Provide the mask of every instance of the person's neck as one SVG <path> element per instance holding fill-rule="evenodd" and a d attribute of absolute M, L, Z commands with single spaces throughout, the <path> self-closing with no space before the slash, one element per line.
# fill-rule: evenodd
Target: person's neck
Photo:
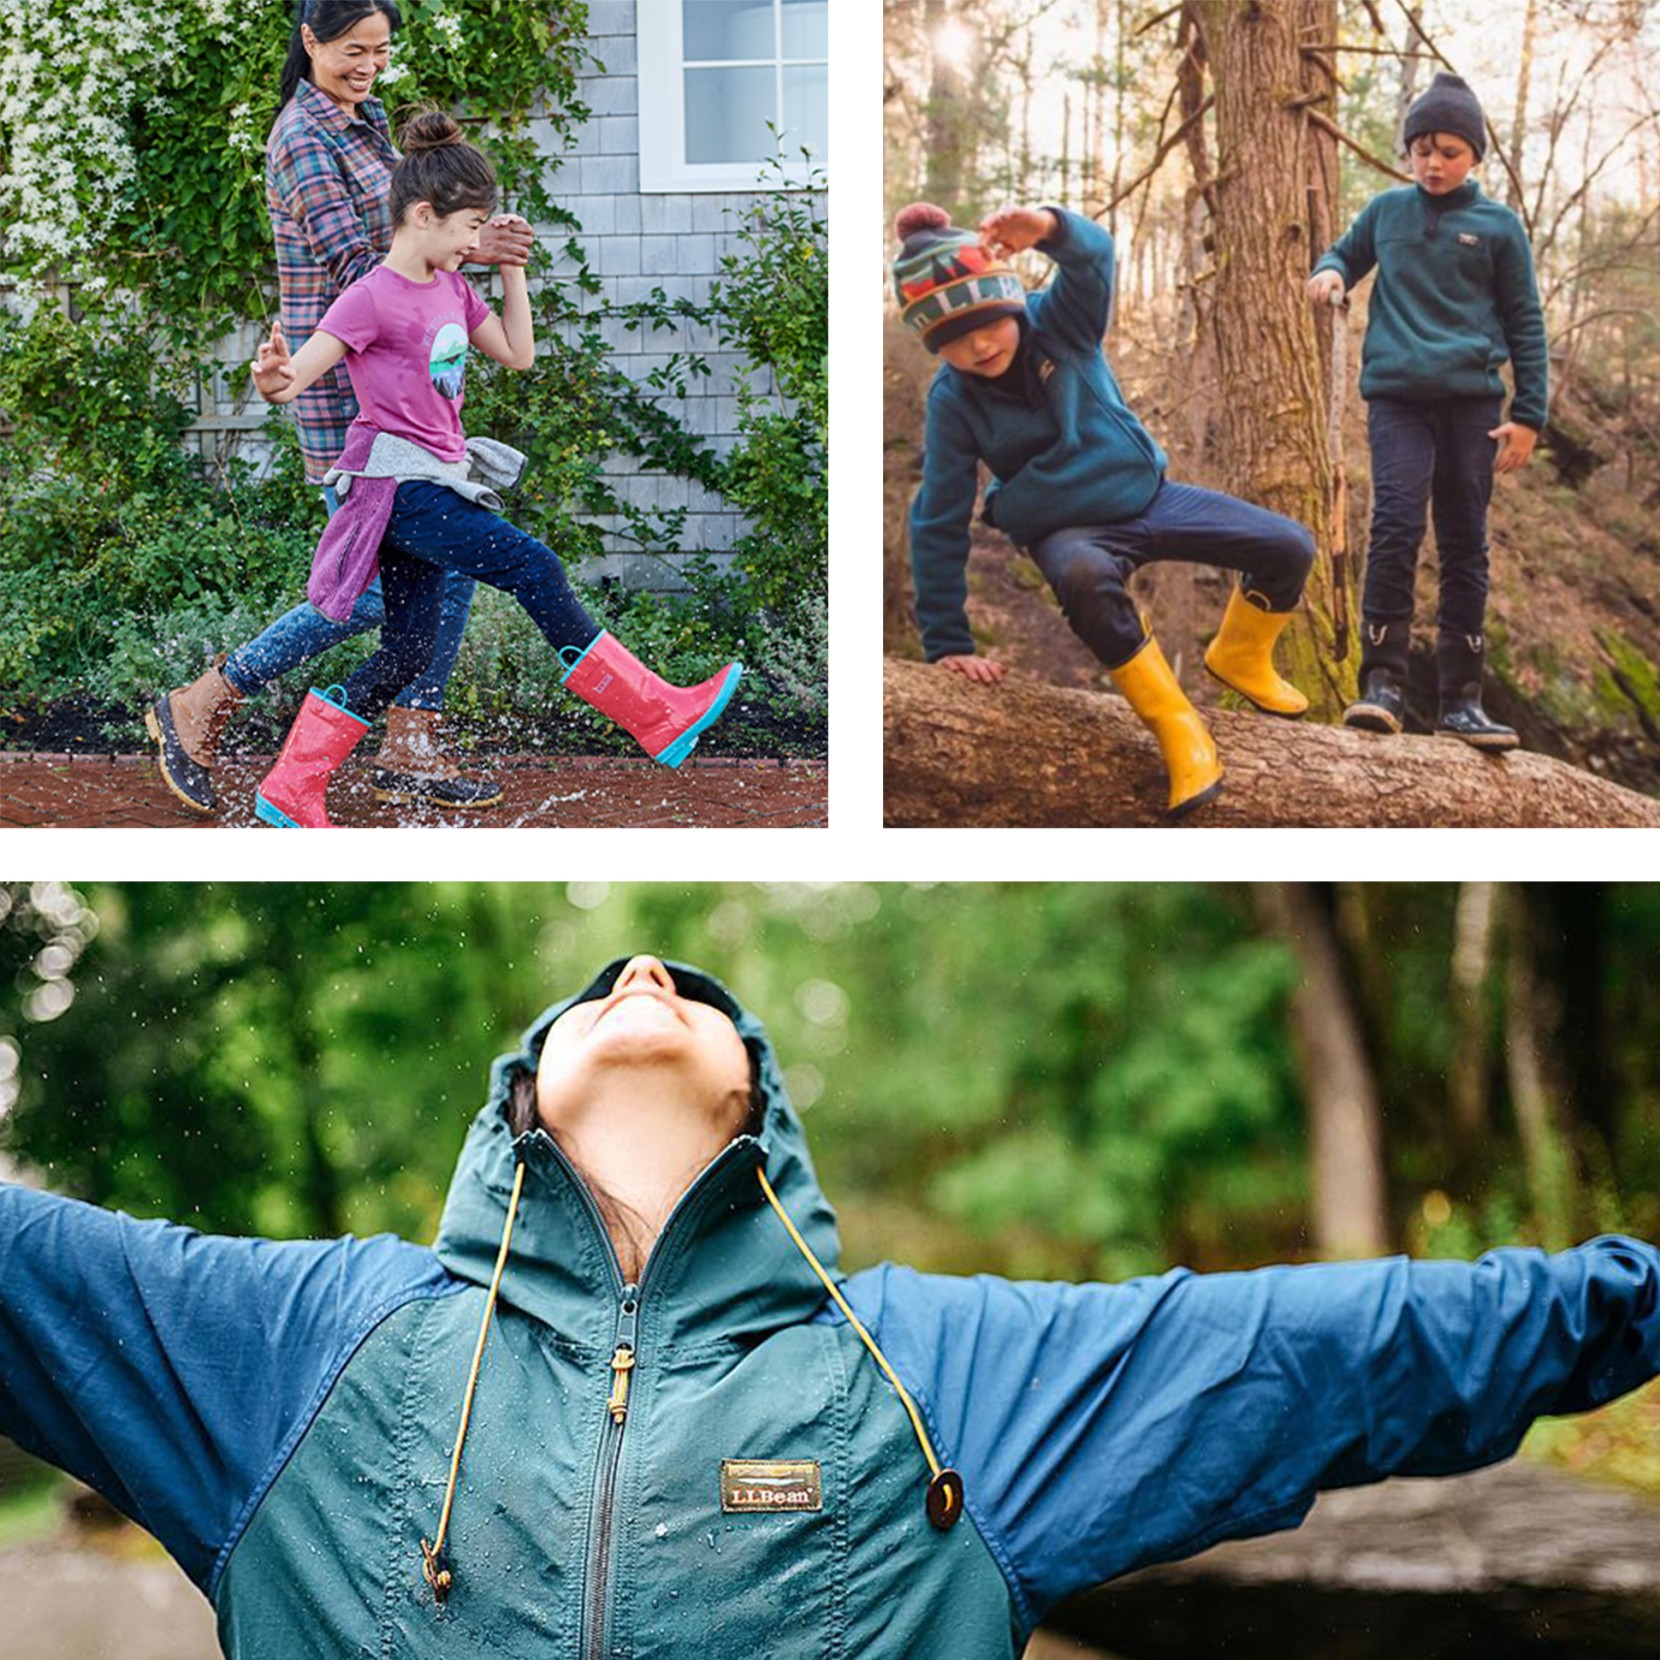
<path fill-rule="evenodd" d="M 636 1068 L 623 1076 L 606 1078 L 587 1091 L 576 1109 L 562 1111 L 555 1122 L 543 1121 L 597 1199 L 626 1280 L 636 1279 L 652 1246 L 682 1195 L 728 1143 L 725 1128 L 712 1117 L 687 1106 L 684 1092 L 655 1068 Z"/>
<path fill-rule="evenodd" d="M 437 269 L 409 238 L 394 233 L 391 246 L 383 263 L 386 267 L 413 282 L 424 285 L 430 284 L 435 278 Z"/>

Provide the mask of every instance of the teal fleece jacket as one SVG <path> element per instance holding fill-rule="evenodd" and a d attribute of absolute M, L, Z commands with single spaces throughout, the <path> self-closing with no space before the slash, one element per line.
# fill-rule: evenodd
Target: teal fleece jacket
<path fill-rule="evenodd" d="M 965 612 L 970 531 L 981 460 L 994 475 L 986 497 L 986 519 L 1022 546 L 1066 527 L 1109 523 L 1137 516 L 1149 505 L 1163 481 L 1166 455 L 1125 404 L 1102 348 L 1112 309 L 1115 254 L 1113 238 L 1088 218 L 1053 208 L 1059 234 L 1038 245 L 1059 267 L 1052 285 L 1029 298 L 1023 352 L 1031 367 L 1018 391 L 942 364 L 928 395 L 922 480 L 910 516 L 911 559 L 918 621 L 928 661 L 975 651 Z"/>
<path fill-rule="evenodd" d="M 1530 249 L 1522 222 L 1510 208 L 1484 197 L 1474 179 L 1438 198 L 1415 184 L 1382 193 L 1367 204 L 1346 233 L 1319 259 L 1314 272 L 1335 271 L 1350 290 L 1376 266 L 1360 384 L 1363 396 L 1416 400 L 1503 395 L 1499 369 L 1508 360 L 1513 363 L 1515 388 L 1509 419 L 1540 432 L 1548 412 L 1548 343 Z"/>

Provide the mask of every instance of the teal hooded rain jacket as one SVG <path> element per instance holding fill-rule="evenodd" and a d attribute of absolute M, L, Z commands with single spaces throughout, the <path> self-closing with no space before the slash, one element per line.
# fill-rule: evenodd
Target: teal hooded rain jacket
<path fill-rule="evenodd" d="M 715 981 L 675 965 L 677 986 L 728 1011 L 758 1063 L 767 1108 L 758 1134 L 733 1141 L 681 1199 L 636 1286 L 625 1286 L 593 1199 L 545 1132 L 512 1135 L 509 1109 L 560 1003 L 494 1069 L 490 1099 L 469 1132 L 435 1246 L 378 1239 L 283 1243 L 215 1237 L 0 1184 L 0 1431 L 92 1484 L 159 1537 L 213 1603 L 231 1660 L 483 1660 L 650 1660 L 709 1652 L 827 1660 L 1009 1660 L 1056 1602 L 1131 1569 L 1191 1554 L 1220 1539 L 1295 1526 L 1324 1487 L 1470 1468 L 1509 1455 L 1535 1415 L 1596 1406 L 1660 1371 L 1660 1252 L 1631 1239 L 1607 1238 L 1557 1256 L 1510 1249 L 1471 1263 L 1377 1262 L 1073 1286 L 925 1276 L 893 1265 L 840 1277 L 835 1227 L 762 1029 Z M 459 1420 L 515 1182 L 523 1187 L 476 1385 L 444 1551 L 445 1597 L 424 1576 L 422 1542 L 436 1538 Z M 926 1501 L 936 1460 L 961 1484 L 954 1526 L 935 1526 Z M 820 1259 L 883 1361 L 829 1296 L 801 1246 Z M 757 1172 L 765 1173 L 802 1246 L 768 1203 Z M 606 993 L 620 962 L 579 995 Z"/>

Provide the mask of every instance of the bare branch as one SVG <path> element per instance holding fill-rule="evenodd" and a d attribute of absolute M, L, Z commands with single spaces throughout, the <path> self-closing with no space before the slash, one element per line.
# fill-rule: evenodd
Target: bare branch
<path fill-rule="evenodd" d="M 1346 133 L 1334 122 L 1317 110 L 1310 109 L 1307 113 L 1310 121 L 1356 154 L 1374 168 L 1401 183 L 1413 183 L 1410 175 L 1404 173 L 1360 144 Z"/>
<path fill-rule="evenodd" d="M 1155 174 L 1168 156 L 1186 137 L 1191 130 L 1214 105 L 1214 94 L 1207 95 L 1200 107 L 1161 143 L 1148 167 L 1130 183 L 1122 188 L 1114 198 L 1095 217 L 1099 218 L 1126 200 Z"/>

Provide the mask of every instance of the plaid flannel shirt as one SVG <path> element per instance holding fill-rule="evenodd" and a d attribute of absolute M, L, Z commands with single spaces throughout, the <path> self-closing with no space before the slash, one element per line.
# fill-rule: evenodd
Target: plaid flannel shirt
<path fill-rule="evenodd" d="M 275 238 L 281 297 L 281 321 L 292 351 L 298 349 L 315 331 L 329 305 L 348 286 L 378 266 L 390 246 L 389 179 L 398 157 L 381 101 L 365 98 L 354 120 L 303 78 L 272 129 L 267 148 L 267 200 Z M 308 481 L 318 483 L 343 450 L 356 406 L 343 362 L 294 400 Z"/>

